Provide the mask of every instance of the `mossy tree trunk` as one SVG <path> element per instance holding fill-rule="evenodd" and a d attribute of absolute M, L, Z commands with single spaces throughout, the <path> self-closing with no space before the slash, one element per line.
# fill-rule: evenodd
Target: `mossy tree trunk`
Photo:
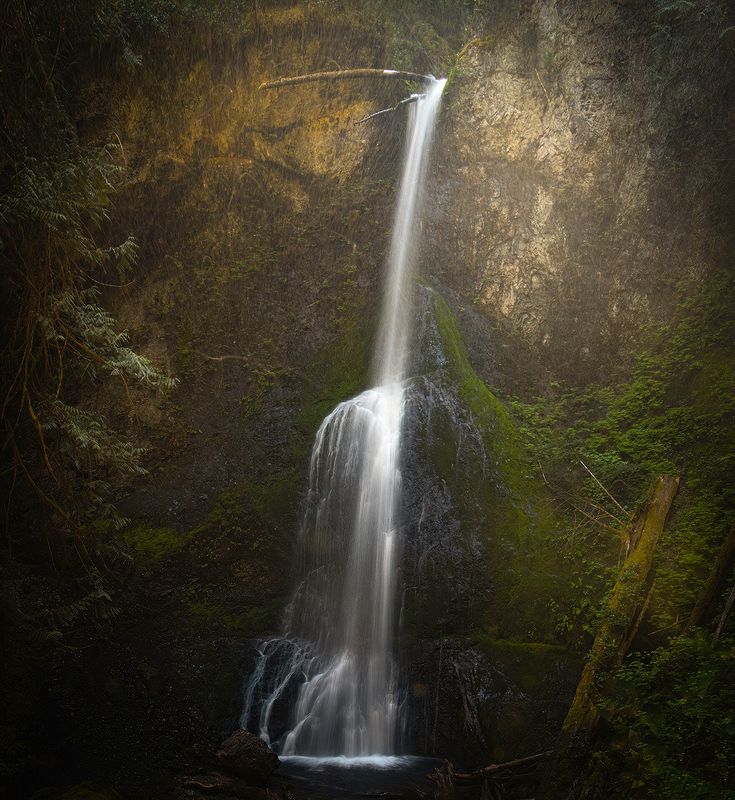
<path fill-rule="evenodd" d="M 723 579 L 735 559 L 735 528 L 733 528 L 723 543 L 712 567 L 706 584 L 689 618 L 689 626 L 695 626 L 700 625 L 710 609 Z"/>
<path fill-rule="evenodd" d="M 556 743 L 545 780 L 543 798 L 570 797 L 570 786 L 574 783 L 576 754 L 587 750 L 601 717 L 594 698 L 601 679 L 612 673 L 621 662 L 632 642 L 631 632 L 640 624 L 640 618 L 647 605 L 652 585 L 652 567 L 655 551 L 679 485 L 679 477 L 661 476 L 654 482 L 648 502 L 635 519 L 630 530 L 630 552 L 607 599 L 606 614 L 595 639 L 571 705 Z"/>

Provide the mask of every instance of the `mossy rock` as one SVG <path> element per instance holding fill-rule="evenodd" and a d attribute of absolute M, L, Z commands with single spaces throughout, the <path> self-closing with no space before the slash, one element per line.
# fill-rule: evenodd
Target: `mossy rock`
<path fill-rule="evenodd" d="M 562 646 L 542 643 L 497 639 L 483 633 L 473 635 L 472 639 L 479 649 L 501 668 L 511 681 L 523 691 L 530 694 L 541 691 L 551 675 L 561 669 L 576 671 L 581 669 L 581 658 Z"/>
<path fill-rule="evenodd" d="M 409 450 L 406 476 L 410 505 L 421 504 L 423 520 L 409 537 L 409 547 L 415 547 L 413 583 L 419 587 L 414 601 L 407 603 L 406 618 L 418 637 L 467 635 L 473 630 L 495 625 L 499 636 L 521 640 L 555 642 L 557 635 L 550 609 L 568 605 L 568 567 L 559 544 L 560 523 L 542 478 L 534 472 L 526 447 L 506 406 L 479 377 L 472 365 L 457 324 L 447 302 L 434 289 L 423 290 L 420 352 L 414 370 L 420 374 L 409 384 L 409 418 L 406 439 Z"/>

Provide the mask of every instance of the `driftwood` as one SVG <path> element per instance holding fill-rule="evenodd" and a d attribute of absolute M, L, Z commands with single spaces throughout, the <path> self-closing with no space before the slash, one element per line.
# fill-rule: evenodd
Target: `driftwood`
<path fill-rule="evenodd" d="M 260 85 L 259 89 L 272 89 L 318 81 L 333 81 L 351 79 L 392 79 L 405 80 L 429 84 L 435 80 L 432 76 L 397 70 L 369 68 L 358 68 L 333 71 L 320 72 L 290 77 L 280 78 L 265 82 Z"/>
<path fill-rule="evenodd" d="M 655 482 L 648 503 L 635 519 L 629 534 L 630 552 L 607 599 L 606 617 L 600 626 L 581 676 L 575 695 L 556 742 L 544 782 L 545 797 L 567 796 L 574 769 L 570 763 L 576 748 L 590 741 L 598 725 L 600 714 L 594 700 L 594 690 L 600 678 L 613 672 L 622 661 L 632 643 L 636 631 L 640 624 L 652 594 L 651 570 L 655 551 L 679 485 L 679 477 L 661 476 Z"/>

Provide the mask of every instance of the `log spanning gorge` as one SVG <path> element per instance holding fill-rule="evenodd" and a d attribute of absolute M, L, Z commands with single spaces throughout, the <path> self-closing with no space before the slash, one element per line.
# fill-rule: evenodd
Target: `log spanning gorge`
<path fill-rule="evenodd" d="M 410 106 L 400 187 L 395 211 L 379 334 L 372 367 L 372 388 L 338 405 L 321 423 L 311 454 L 308 493 L 300 532 L 302 553 L 300 582 L 287 611 L 284 636 L 260 642 L 257 662 L 246 687 L 241 726 L 255 732 L 283 756 L 344 757 L 389 756 L 396 753 L 404 713 L 398 691 L 397 662 L 394 651 L 397 633 L 396 578 L 400 548 L 401 438 L 405 401 L 404 384 L 411 332 L 411 285 L 419 234 L 422 192 L 445 80 L 433 80 Z"/>

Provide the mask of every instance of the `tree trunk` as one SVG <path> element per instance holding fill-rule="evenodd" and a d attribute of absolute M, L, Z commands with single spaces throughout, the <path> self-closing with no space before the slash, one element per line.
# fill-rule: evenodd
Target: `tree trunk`
<path fill-rule="evenodd" d="M 430 83 L 434 81 L 434 77 L 411 72 L 370 68 L 359 68 L 334 71 L 320 72 L 290 77 L 276 79 L 262 83 L 258 88 L 263 89 L 271 89 L 319 81 L 333 81 L 349 79 L 394 79 L 405 80 L 423 83 Z"/>
<path fill-rule="evenodd" d="M 661 476 L 656 480 L 648 503 L 634 521 L 630 537 L 630 554 L 622 566 L 614 586 L 607 599 L 606 614 L 595 639 L 581 677 L 573 700 L 556 743 L 544 784 L 546 798 L 567 796 L 575 775 L 574 752 L 578 747 L 585 748 L 589 743 L 596 729 L 600 716 L 594 700 L 594 693 L 600 678 L 613 672 L 622 661 L 634 638 L 629 634 L 638 624 L 647 604 L 651 586 L 650 575 L 655 551 L 679 485 L 679 477 Z"/>
<path fill-rule="evenodd" d="M 723 630 L 731 610 L 735 601 L 735 586 L 734 586 L 729 596 L 724 608 L 714 635 L 715 640 L 719 638 Z"/>
<path fill-rule="evenodd" d="M 689 618 L 689 626 L 699 626 L 711 606 L 720 585 L 735 557 L 735 526 L 723 543 L 713 565 L 707 582 Z"/>

